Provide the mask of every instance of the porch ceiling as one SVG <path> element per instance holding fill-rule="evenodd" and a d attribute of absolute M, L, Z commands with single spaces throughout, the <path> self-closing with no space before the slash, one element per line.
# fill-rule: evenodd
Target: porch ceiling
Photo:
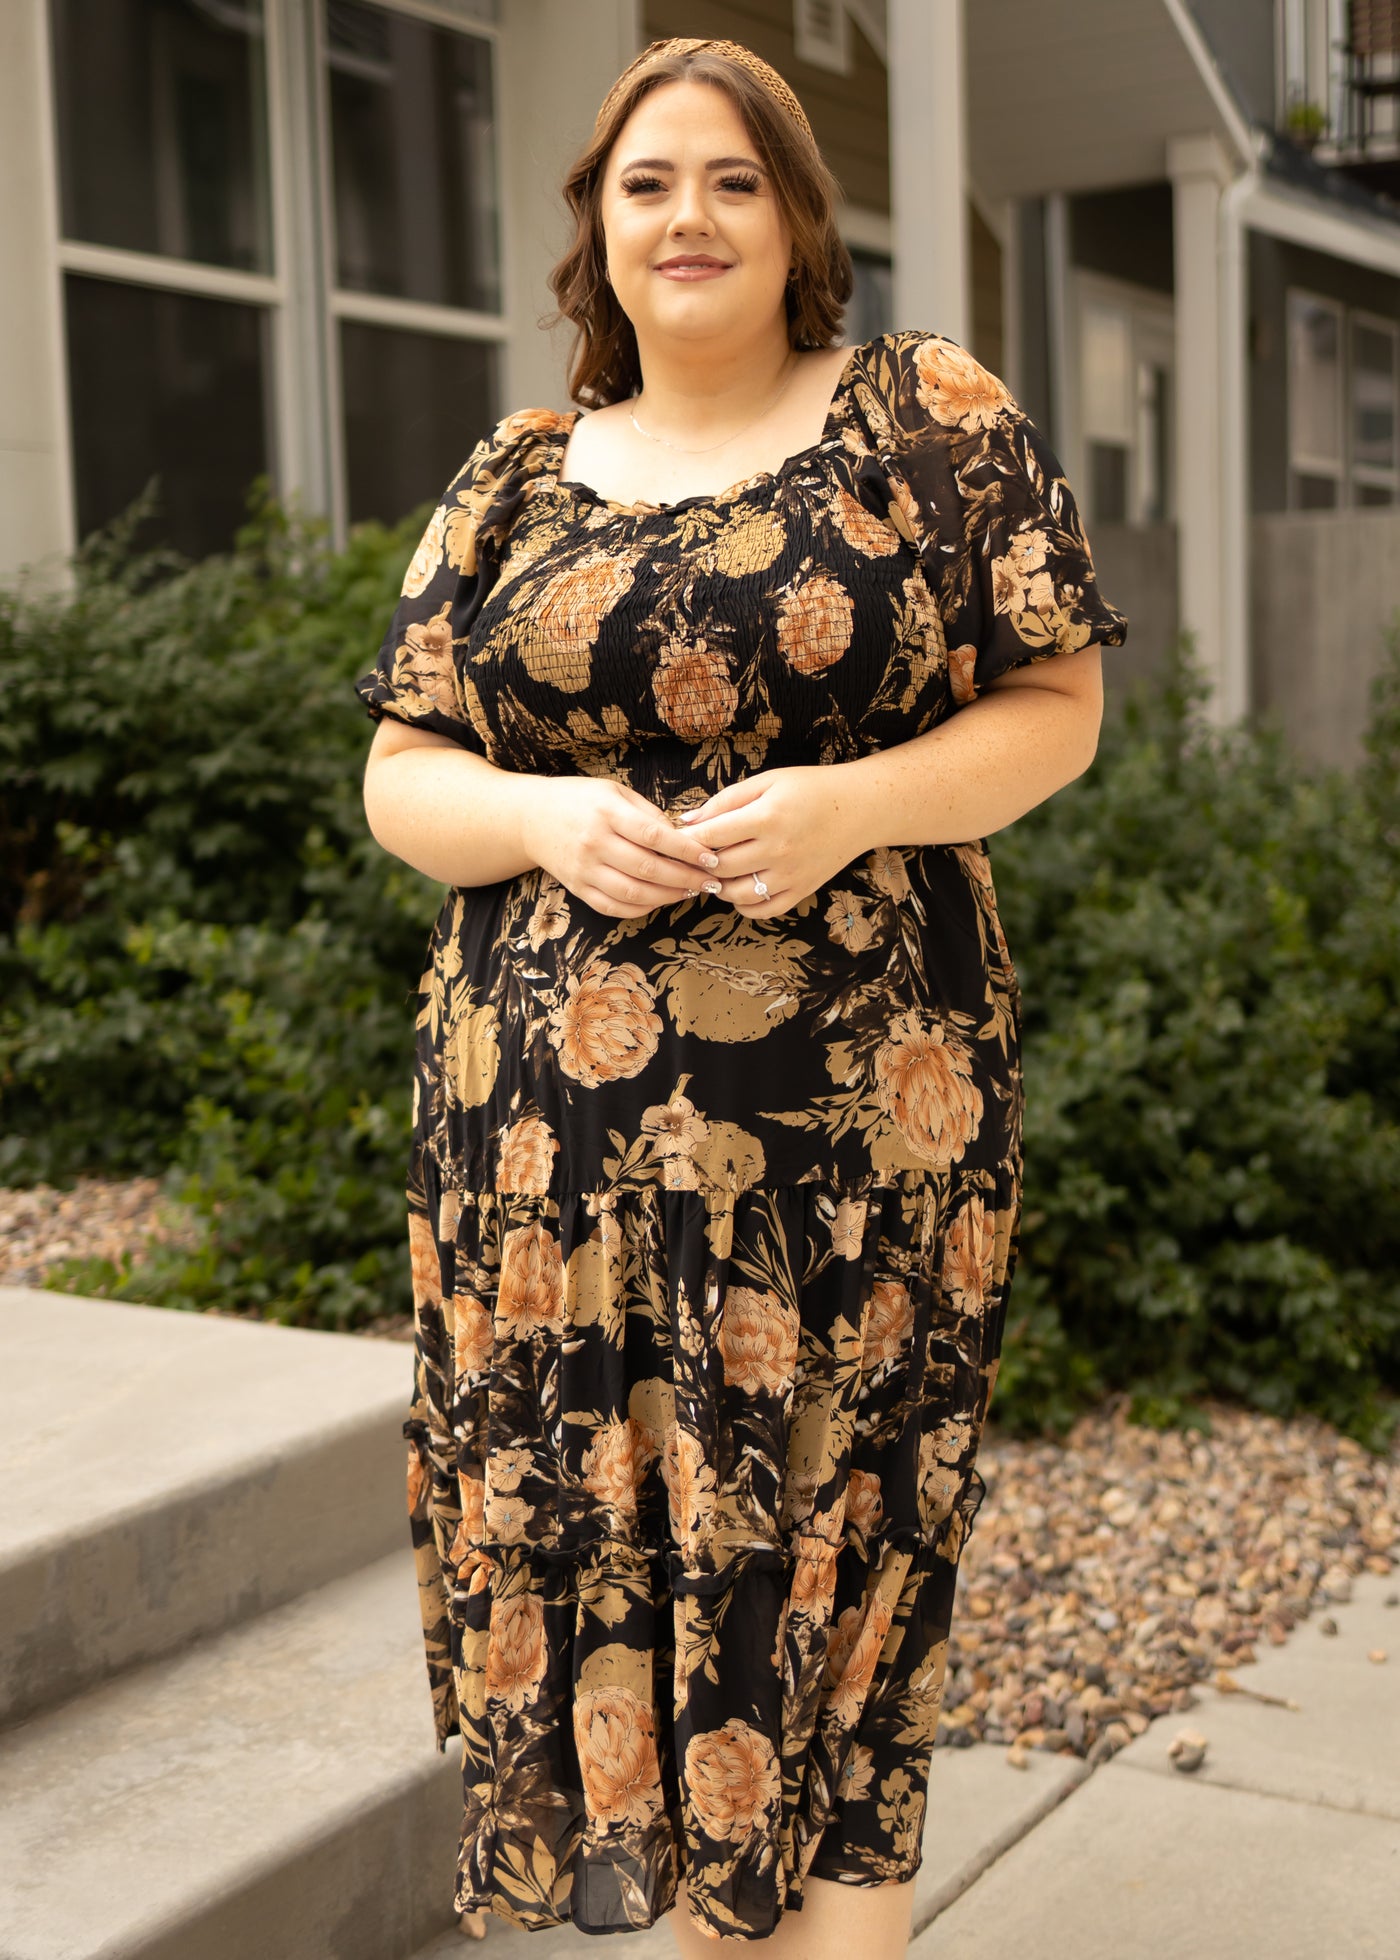
<path fill-rule="evenodd" d="M 1165 144 L 1172 137 L 1226 132 L 1222 111 L 1165 0 L 972 0 L 966 9 L 971 175 L 979 195 L 988 200 L 1095 189 L 1162 179 L 1166 174 Z"/>

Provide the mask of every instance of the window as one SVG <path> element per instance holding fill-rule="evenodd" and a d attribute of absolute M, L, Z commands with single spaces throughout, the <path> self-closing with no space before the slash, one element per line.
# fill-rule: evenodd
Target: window
<path fill-rule="evenodd" d="M 1079 420 L 1083 438 L 1087 514 L 1090 522 L 1144 525 L 1168 521 L 1171 504 L 1170 481 L 1171 385 L 1173 338 L 1171 307 L 1158 296 L 1130 284 L 1082 272 L 1077 275 L 1079 296 Z"/>
<path fill-rule="evenodd" d="M 1287 309 L 1290 477 L 1290 506 L 1302 510 L 1333 508 L 1344 502 L 1344 428 L 1342 383 L 1343 309 L 1336 302 L 1296 290 L 1289 292 Z"/>
<path fill-rule="evenodd" d="M 155 475 L 160 503 L 148 531 L 195 557 L 228 547 L 256 475 L 329 514 L 336 531 L 365 517 L 394 521 L 435 493 L 499 414 L 498 348 L 505 336 L 494 0 L 50 0 L 71 449 L 79 535 L 112 520 Z"/>
<path fill-rule="evenodd" d="M 851 73 L 849 21 L 844 0 L 794 0 L 794 36 L 795 54 L 799 60 L 844 75 Z"/>
<path fill-rule="evenodd" d="M 1350 372 L 1349 383 L 1352 499 L 1357 505 L 1394 504 L 1400 491 L 1400 457 L 1397 453 L 1398 396 L 1400 389 L 1397 355 L 1400 332 L 1394 324 L 1353 313 L 1350 322 Z"/>

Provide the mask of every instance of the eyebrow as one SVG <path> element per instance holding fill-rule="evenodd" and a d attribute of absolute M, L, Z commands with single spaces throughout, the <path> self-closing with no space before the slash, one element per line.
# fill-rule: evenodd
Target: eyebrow
<path fill-rule="evenodd" d="M 752 157 L 738 155 L 710 159 L 704 167 L 711 170 L 739 165 L 761 170 L 762 166 Z M 673 161 L 657 157 L 633 158 L 621 167 L 624 171 L 644 167 L 667 170 L 671 170 L 676 167 Z"/>

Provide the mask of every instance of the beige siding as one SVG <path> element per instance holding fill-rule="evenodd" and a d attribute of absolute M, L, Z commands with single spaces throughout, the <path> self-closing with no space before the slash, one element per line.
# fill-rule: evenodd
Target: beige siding
<path fill-rule="evenodd" d="M 709 0 L 705 5 L 686 4 L 684 0 L 644 0 L 643 17 L 645 42 L 662 37 L 710 35 L 735 40 L 766 60 L 785 77 L 803 104 L 824 158 L 835 175 L 848 202 L 884 215 L 889 213 L 889 147 L 886 70 L 855 24 L 851 23 L 852 73 L 845 77 L 797 60 L 794 51 L 793 8 L 789 0 Z"/>

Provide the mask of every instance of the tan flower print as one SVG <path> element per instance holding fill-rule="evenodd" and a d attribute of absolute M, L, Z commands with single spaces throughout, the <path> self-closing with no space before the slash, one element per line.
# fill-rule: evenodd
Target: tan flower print
<path fill-rule="evenodd" d="M 921 1511 L 931 1525 L 941 1523 L 951 1514 L 963 1482 L 963 1474 L 957 1469 L 939 1461 L 937 1438 L 932 1434 L 927 1433 L 920 1438 L 919 1467 L 919 1499 Z"/>
<path fill-rule="evenodd" d="M 713 571 L 722 577 L 735 578 L 748 577 L 767 570 L 779 556 L 787 540 L 786 525 L 778 512 L 761 504 L 740 504 L 713 541 L 710 554 Z"/>
<path fill-rule="evenodd" d="M 883 1517 L 883 1502 L 880 1477 L 874 1473 L 854 1468 L 849 1472 L 845 1520 L 855 1526 L 863 1538 L 868 1538 L 878 1529 Z"/>
<path fill-rule="evenodd" d="M 538 1116 L 527 1116 L 506 1127 L 500 1137 L 498 1167 L 498 1188 L 504 1192 L 544 1194 L 548 1191 L 555 1157 L 560 1147 L 559 1141 L 548 1124 Z"/>
<path fill-rule="evenodd" d="M 907 860 L 903 851 L 889 847 L 880 847 L 870 852 L 865 860 L 867 873 L 873 884 L 896 904 L 906 902 L 911 894 Z"/>
<path fill-rule="evenodd" d="M 443 1041 L 444 1083 L 450 1100 L 458 1107 L 479 1107 L 490 1098 L 500 1067 L 500 1028 L 495 1011 L 488 1000 L 472 1005 L 469 998 L 459 1009 L 456 1004 Z"/>
<path fill-rule="evenodd" d="M 572 1722 L 588 1817 L 597 1824 L 644 1826 L 659 1815 L 662 1807 L 662 1790 L 652 1712 L 633 1691 L 620 1686 L 583 1690 L 574 1697 Z"/>
<path fill-rule="evenodd" d="M 865 557 L 880 557 L 890 555 L 899 550 L 899 537 L 892 527 L 871 512 L 839 482 L 833 485 L 830 506 L 835 523 L 846 541 Z"/>
<path fill-rule="evenodd" d="M 563 1263 L 559 1243 L 543 1224 L 536 1222 L 507 1231 L 503 1240 L 495 1312 L 495 1326 L 509 1339 L 527 1340 L 537 1331 L 560 1334 L 563 1326 Z"/>
<path fill-rule="evenodd" d="M 945 1463 L 956 1463 L 965 1455 L 971 1436 L 971 1425 L 968 1420 L 949 1417 L 944 1419 L 931 1434 L 934 1454 L 939 1461 Z"/>
<path fill-rule="evenodd" d="M 717 1493 L 716 1475 L 713 1466 L 706 1461 L 701 1444 L 691 1432 L 677 1423 L 669 1428 L 661 1461 L 662 1474 L 668 1493 L 672 1529 L 684 1553 L 693 1554 L 713 1527 Z"/>
<path fill-rule="evenodd" d="M 843 1198 L 837 1203 L 831 1223 L 832 1249 L 836 1256 L 845 1259 L 855 1259 L 861 1255 L 868 1207 L 866 1201 Z"/>
<path fill-rule="evenodd" d="M 741 1286 L 729 1286 L 718 1336 L 726 1382 L 748 1393 L 785 1395 L 791 1387 L 796 1367 L 801 1322 L 795 1305 L 780 1300 L 774 1293 Z"/>
<path fill-rule="evenodd" d="M 1014 402 L 1002 382 L 959 346 L 935 336 L 923 339 L 914 350 L 917 398 L 939 424 L 972 433 L 993 428 Z"/>
<path fill-rule="evenodd" d="M 708 647 L 703 637 L 692 644 L 673 637 L 664 644 L 651 686 L 660 717 L 677 736 L 690 741 L 700 741 L 720 735 L 732 725 L 740 697 L 723 654 Z"/>
<path fill-rule="evenodd" d="M 566 889 L 549 874 L 542 871 L 538 897 L 527 927 L 527 934 L 532 951 L 537 952 L 549 941 L 563 936 L 569 929 L 570 913 Z"/>
<path fill-rule="evenodd" d="M 862 1357 L 863 1368 L 868 1371 L 902 1357 L 906 1351 L 913 1329 L 913 1303 L 908 1287 L 900 1280 L 886 1277 L 874 1280 L 866 1318 Z"/>
<path fill-rule="evenodd" d="M 984 1101 L 976 1082 L 974 1057 L 966 1044 L 938 1018 L 926 1027 L 912 1010 L 893 1022 L 889 1039 L 876 1050 L 873 1065 L 877 1098 L 912 1151 L 937 1163 L 956 1161 L 979 1131 Z"/>
<path fill-rule="evenodd" d="M 483 1515 L 483 1531 L 487 1542 L 508 1545 L 523 1543 L 527 1537 L 527 1527 L 536 1514 L 534 1507 L 527 1504 L 519 1493 L 492 1493 L 487 1494 Z"/>
<path fill-rule="evenodd" d="M 588 1089 L 637 1075 L 654 1056 L 664 1024 L 655 1010 L 655 995 L 641 967 L 627 961 L 611 966 L 601 954 L 594 954 L 577 973 L 567 974 L 565 998 L 549 1015 L 549 1039 L 558 1052 L 561 1069 Z"/>
<path fill-rule="evenodd" d="M 690 1099 L 677 1092 L 668 1103 L 649 1106 L 643 1113 L 640 1125 L 640 1134 L 650 1139 L 656 1154 L 663 1158 L 689 1158 L 705 1144 L 710 1128 Z"/>
<path fill-rule="evenodd" d="M 487 1459 L 485 1481 L 492 1493 L 512 1493 L 518 1490 L 522 1479 L 531 1474 L 534 1468 L 533 1452 L 527 1447 L 515 1446 L 498 1446 L 491 1451 Z"/>
<path fill-rule="evenodd" d="M 805 1534 L 796 1544 L 792 1583 L 789 1599 L 790 1612 L 805 1616 L 821 1625 L 828 1617 L 835 1590 L 838 1547 L 818 1537 Z"/>
<path fill-rule="evenodd" d="M 842 658 L 850 645 L 854 618 L 854 604 L 844 587 L 826 574 L 813 574 L 794 585 L 784 594 L 777 618 L 776 637 L 780 653 L 797 672 L 808 676 L 820 673 Z"/>
<path fill-rule="evenodd" d="M 595 1428 L 593 1441 L 585 1452 L 582 1463 L 582 1481 L 586 1487 L 608 1510 L 632 1516 L 637 1510 L 637 1488 L 646 1459 L 646 1439 L 638 1423 L 631 1416 L 623 1419 L 608 1418 Z"/>
<path fill-rule="evenodd" d="M 546 683 L 566 693 L 577 693 L 588 687 L 592 678 L 592 653 L 601 622 L 631 585 L 635 567 L 630 555 L 614 548 L 602 547 L 573 558 L 552 577 L 531 590 L 531 607 L 517 642 L 520 657 L 532 679 Z"/>
<path fill-rule="evenodd" d="M 976 1315 L 983 1313 L 991 1290 L 996 1228 L 995 1213 L 986 1207 L 980 1194 L 973 1193 L 951 1222 L 947 1232 L 941 1278 L 944 1289 L 958 1313 Z"/>
<path fill-rule="evenodd" d="M 484 1540 L 485 1492 L 485 1479 L 459 1472 L 458 1485 L 461 1508 L 461 1516 L 451 1550 L 451 1558 L 460 1565 L 472 1549 L 481 1546 Z"/>
<path fill-rule="evenodd" d="M 442 562 L 447 514 L 446 506 L 440 506 L 435 511 L 406 571 L 401 589 L 402 597 L 418 598 L 425 592 L 439 566 Z"/>
<path fill-rule="evenodd" d="M 461 717 L 453 655 L 449 605 L 445 603 L 438 613 L 423 623 L 409 625 L 395 657 L 394 685 L 410 698 L 414 707 L 426 703 L 430 709 L 455 720 Z"/>
<path fill-rule="evenodd" d="M 485 1673 L 486 1694 L 497 1699 L 513 1713 L 518 1714 L 533 1700 L 545 1676 L 547 1659 L 542 1600 L 537 1593 L 527 1592 L 492 1601 Z"/>
<path fill-rule="evenodd" d="M 685 1776 L 692 1810 L 701 1830 L 712 1840 L 738 1842 L 767 1827 L 775 1817 L 782 1788 L 779 1762 L 770 1740 L 747 1722 L 734 1717 L 716 1729 L 692 1734 L 685 1750 Z"/>
<path fill-rule="evenodd" d="M 824 915 L 831 938 L 848 952 L 858 953 L 867 949 L 877 939 L 877 928 L 867 914 L 866 908 L 870 901 L 851 891 L 835 890 Z"/>
<path fill-rule="evenodd" d="M 837 1783 L 837 1791 L 842 1803 L 862 1801 L 870 1797 L 874 1768 L 874 1753 L 867 1745 L 856 1743 L 853 1747 Z"/>
<path fill-rule="evenodd" d="M 453 1338 L 456 1373 L 461 1377 L 478 1374 L 489 1368 L 494 1353 L 494 1330 L 492 1317 L 482 1301 L 470 1292 L 464 1291 L 453 1295 Z"/>

